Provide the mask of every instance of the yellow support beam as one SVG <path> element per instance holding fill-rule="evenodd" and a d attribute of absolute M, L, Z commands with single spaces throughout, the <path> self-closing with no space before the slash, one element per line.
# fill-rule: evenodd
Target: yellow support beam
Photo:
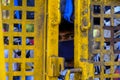
<path fill-rule="evenodd" d="M 60 5 L 60 0 L 48 0 L 48 12 L 47 27 L 47 47 L 48 45 L 47 50 L 48 54 L 46 55 L 49 57 L 54 56 L 58 56 L 58 37 L 59 29 L 60 17 L 60 13 L 59 9 Z"/>
<path fill-rule="evenodd" d="M 47 65 L 46 66 L 46 71 L 47 75 L 46 76 L 46 80 L 57 80 L 59 75 L 60 75 L 60 68 L 63 69 L 64 60 L 63 59 L 58 57 L 58 43 L 59 35 L 58 37 L 59 33 L 58 35 L 59 31 L 59 26 L 61 18 L 60 13 L 60 0 L 48 0 L 47 4 L 48 6 L 46 7 L 48 7 L 47 11 L 48 9 L 47 13 L 48 13 L 47 17 L 47 21 L 46 25 L 47 24 L 46 30 L 47 34 L 46 32 L 47 38 L 46 36 L 47 40 L 46 38 L 47 43 L 46 48 L 46 53 L 47 51 L 46 56 L 47 60 L 46 61 Z"/>
<path fill-rule="evenodd" d="M 74 54 L 74 67 L 77 68 L 81 68 L 82 70 L 82 74 L 78 73 L 75 73 L 75 80 L 80 80 L 78 79 L 85 80 L 86 80 L 93 76 L 94 72 L 93 74 L 94 68 L 93 70 L 93 65 L 88 62 L 88 58 L 89 54 L 88 49 L 89 48 L 88 45 L 88 31 L 90 27 L 90 0 L 75 0 L 75 31 L 74 31 L 75 33 L 74 42 L 75 40 L 74 45 L 75 45 L 74 48 L 75 46 L 74 51 L 75 51 Z"/>
<path fill-rule="evenodd" d="M 6 80 L 6 76 L 5 71 L 6 73 L 5 68 L 5 63 L 4 52 L 3 39 L 3 34 L 2 30 L 3 32 L 2 25 L 2 16 L 1 5 L 1 1 L 0 3 L 0 41 L 1 39 L 0 43 L 1 47 L 0 45 L 0 80 Z"/>

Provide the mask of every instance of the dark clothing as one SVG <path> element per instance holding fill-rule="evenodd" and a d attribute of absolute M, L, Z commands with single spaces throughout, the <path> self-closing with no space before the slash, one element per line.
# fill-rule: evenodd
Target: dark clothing
<path fill-rule="evenodd" d="M 64 57 L 66 61 L 67 60 L 72 60 L 73 59 L 74 61 L 74 41 L 72 40 L 68 41 L 59 42 L 59 55 L 60 57 Z"/>

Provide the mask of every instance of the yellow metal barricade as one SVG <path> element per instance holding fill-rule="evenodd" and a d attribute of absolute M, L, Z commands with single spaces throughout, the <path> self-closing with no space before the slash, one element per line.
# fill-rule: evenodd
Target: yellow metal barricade
<path fill-rule="evenodd" d="M 89 37 L 90 43 L 88 44 L 93 45 L 90 47 L 91 55 L 91 59 L 93 60 L 94 64 L 94 68 L 95 79 L 98 80 L 116 80 L 120 79 L 120 74 L 119 76 L 120 67 L 119 69 L 120 64 L 119 61 L 119 57 L 117 59 L 117 56 L 119 56 L 119 52 L 118 45 L 117 43 L 119 43 L 119 25 L 120 13 L 119 14 L 120 8 L 120 1 L 118 0 L 91 0 L 91 25 L 92 29 L 91 33 L 88 34 L 92 35 Z"/>
<path fill-rule="evenodd" d="M 0 30 L 2 30 L 0 34 L 1 36 L 1 40 L 4 40 L 4 49 L 3 51 L 3 46 L 1 46 L 1 53 L 4 52 L 5 61 L 5 65 L 4 63 L 4 59 L 2 54 L 0 58 L 3 61 L 0 61 L 1 64 L 0 69 L 3 70 L 0 76 L 2 80 L 32 80 L 57 80 L 61 70 L 63 70 L 64 64 L 63 66 L 64 62 L 63 58 L 59 58 L 58 55 L 58 32 L 60 20 L 60 0 L 46 0 L 48 1 L 40 0 L 0 0 L 0 13 L 2 14 L 0 18 L 1 23 L 0 21 L 1 26 Z M 76 0 L 75 3 L 75 57 L 75 61 L 74 59 L 75 64 L 75 68 L 73 71 L 77 68 L 78 73 L 75 74 L 75 80 L 81 79 L 84 80 L 88 79 L 93 76 L 92 70 L 92 64 L 89 64 L 88 59 L 88 30 L 90 27 L 90 19 L 89 21 L 90 14 L 90 10 L 89 8 L 90 2 L 89 0 L 85 1 Z M 85 5 L 87 6 L 83 8 L 84 4 Z M 70 71 L 66 74 L 69 75 Z M 2 41 L 0 45 L 3 45 Z M 67 75 L 66 80 L 67 79 L 69 79 Z M 87 69 L 91 68 L 91 70 Z M 81 72 L 82 70 L 82 74 L 81 76 Z M 6 71 L 6 75 L 5 77 L 5 73 Z M 82 76 L 82 78 L 79 77 Z"/>
<path fill-rule="evenodd" d="M 31 77 L 31 80 L 43 80 L 44 77 L 45 79 L 45 72 L 43 75 L 43 73 L 45 70 L 45 66 L 43 65 L 44 61 L 44 56 L 43 54 L 45 50 L 44 47 L 44 25 L 45 1 L 43 0 L 0 0 L 0 14 L 2 17 L 0 16 L 0 28 L 1 32 L 0 35 L 1 43 L 0 41 L 1 46 L 0 65 L 0 76 L 0 80 L 30 80 Z M 4 61 L 3 57 L 2 42 L 2 36 L 4 39 L 4 45 L 5 63 L 5 68 L 3 68 L 4 63 L 1 61 Z M 6 79 L 5 79 L 4 75 L 5 69 L 6 68 Z M 16 4 L 15 1 L 20 1 L 19 4 Z M 29 4 L 29 1 L 33 1 L 33 2 Z M 3 37 L 2 35 L 3 32 Z M 3 72 L 3 75 L 1 75 L 2 74 Z"/>
<path fill-rule="evenodd" d="M 63 58 L 59 58 L 58 55 L 58 32 L 60 20 L 60 9 L 59 11 L 60 5 L 60 1 L 58 0 L 46 0 L 48 1 L 40 0 L 0 0 L 0 13 L 3 13 L 0 17 L 0 23 L 1 25 L 0 30 L 4 30 L 0 33 L 1 36 L 1 40 L 2 40 L 4 40 L 4 51 L 2 46 L 1 47 L 1 54 L 3 50 L 4 52 L 5 58 L 5 68 L 4 65 L 4 59 L 2 54 L 0 58 L 3 61 L 0 61 L 1 64 L 0 69 L 3 71 L 0 75 L 0 80 L 48 80 L 57 80 L 61 70 L 63 70 L 64 62 Z M 5 69 L 6 68 L 6 77 L 4 68 Z M 3 45 L 2 41 L 1 41 L 1 46 Z"/>

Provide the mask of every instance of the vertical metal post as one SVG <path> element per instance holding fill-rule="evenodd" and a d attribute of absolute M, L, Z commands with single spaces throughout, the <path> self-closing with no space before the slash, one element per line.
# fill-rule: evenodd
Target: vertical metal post
<path fill-rule="evenodd" d="M 47 35 L 46 42 L 47 40 L 46 49 L 46 54 L 47 52 L 46 57 L 46 71 L 47 75 L 46 76 L 46 80 L 57 80 L 59 75 L 60 75 L 60 68 L 62 68 L 64 63 L 63 64 L 63 59 L 58 57 L 58 41 L 59 37 L 58 36 L 59 30 L 60 16 L 61 18 L 60 13 L 60 0 L 48 0 L 47 4 L 48 6 L 47 13 L 48 11 L 47 20 L 46 35 Z"/>
<path fill-rule="evenodd" d="M 88 31 L 90 27 L 90 1 L 88 0 L 75 0 L 75 29 L 74 33 L 75 31 L 74 44 L 75 45 L 74 48 L 75 46 L 74 51 L 75 51 L 74 54 L 74 67 L 77 68 L 81 68 L 82 70 L 82 74 L 78 73 L 75 73 L 75 80 L 80 80 L 78 79 L 84 80 L 89 79 L 89 77 L 93 75 L 93 68 L 92 63 L 91 65 L 88 61 L 89 52 L 88 51 Z"/>
<path fill-rule="evenodd" d="M 0 45 L 0 80 L 6 80 L 5 71 L 5 64 L 4 51 L 3 38 L 3 34 L 2 30 L 3 32 L 2 27 L 2 15 L 1 2 L 0 3 L 0 41 L 1 39 L 0 43 L 1 47 Z"/>

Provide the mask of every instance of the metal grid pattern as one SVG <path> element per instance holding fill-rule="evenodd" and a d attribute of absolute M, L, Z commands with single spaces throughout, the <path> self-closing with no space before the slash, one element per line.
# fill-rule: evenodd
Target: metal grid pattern
<path fill-rule="evenodd" d="M 91 51 L 92 53 L 91 58 L 93 61 L 94 65 L 95 79 L 100 80 L 115 80 L 119 78 L 120 78 L 120 73 L 118 72 L 117 74 L 116 70 L 118 66 L 119 68 L 120 63 L 117 59 L 116 61 L 117 55 L 118 57 L 120 50 L 119 52 L 118 46 L 119 48 L 119 40 L 120 42 L 119 35 L 119 31 L 120 27 L 118 22 L 118 24 L 116 24 L 116 20 L 120 18 L 119 14 L 119 13 L 116 13 L 115 9 L 118 5 L 119 8 L 120 2 L 118 1 L 108 1 L 107 3 L 107 0 L 92 0 L 91 7 L 91 12 L 92 20 L 91 18 L 92 28 L 92 42 L 93 40 Z M 106 23 L 109 22 L 108 24 Z"/>
<path fill-rule="evenodd" d="M 43 51 L 42 51 L 43 46 L 42 46 L 44 42 L 42 40 L 43 35 L 42 34 L 44 19 L 43 20 L 44 12 L 44 5 L 42 4 L 45 4 L 44 1 L 38 0 L 0 0 L 2 16 L 1 18 L 2 22 L 3 34 L 4 34 L 3 39 L 4 37 L 4 47 L 5 63 L 7 76 L 6 74 L 6 80 L 41 80 L 43 76 L 42 72 L 43 68 L 42 70 L 43 64 L 42 66 L 43 54 L 42 56 Z M 16 2 L 20 2 L 18 3 L 16 5 Z M 39 63 L 39 67 L 38 65 Z M 38 77 L 39 75 L 39 79 Z M 33 2 L 30 2 L 31 1 Z"/>

